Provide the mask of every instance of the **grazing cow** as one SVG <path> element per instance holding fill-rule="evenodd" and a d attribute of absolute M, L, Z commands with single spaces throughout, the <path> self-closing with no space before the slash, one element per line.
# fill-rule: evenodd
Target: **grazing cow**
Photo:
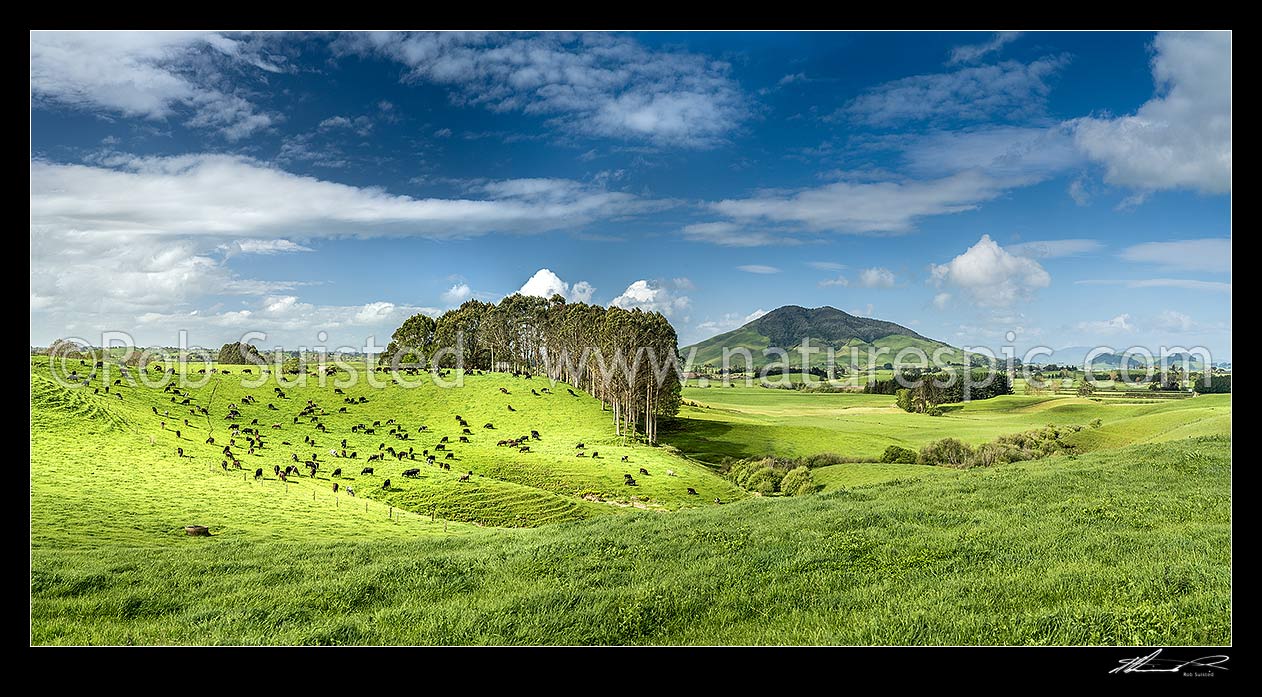
<path fill-rule="evenodd" d="M 177 447 L 177 454 L 180 458 L 184 456 L 184 452 L 182 448 L 183 447 Z"/>
<path fill-rule="evenodd" d="M 667 476 L 672 477 L 676 476 L 675 472 L 672 470 L 667 469 L 666 474 Z"/>
<path fill-rule="evenodd" d="M 211 444 L 213 445 L 215 441 L 213 437 L 208 437 L 206 441 L 205 440 L 206 444 Z"/>
<path fill-rule="evenodd" d="M 576 397 L 578 396 L 572 389 L 568 388 L 567 389 L 567 390 L 571 396 L 575 396 Z"/>
<path fill-rule="evenodd" d="M 382 489 L 387 489 L 389 488 L 391 483 L 389 479 L 385 479 L 382 485 Z"/>
<path fill-rule="evenodd" d="M 355 494 L 353 487 L 349 485 L 348 484 L 345 488 L 346 493 L 350 496 L 354 498 Z"/>
<path fill-rule="evenodd" d="M 281 429 L 282 427 L 283 426 L 279 423 L 274 423 L 270 426 L 274 429 Z"/>
<path fill-rule="evenodd" d="M 473 473 L 470 471 L 460 476 L 459 481 L 469 481 Z"/>
<path fill-rule="evenodd" d="M 419 468 L 410 468 L 402 472 L 402 475 L 406 477 L 414 477 L 418 476 L 420 471 Z"/>
<path fill-rule="evenodd" d="M 340 477 L 342 473 L 342 469 L 341 468 L 338 468 L 334 469 L 331 475 L 333 477 Z"/>
<path fill-rule="evenodd" d="M 177 439 L 181 437 L 181 433 L 178 429 L 177 431 L 176 429 L 175 434 L 177 438 Z"/>
<path fill-rule="evenodd" d="M 279 479 L 283 482 L 287 482 L 287 474 L 286 472 L 282 472 L 277 475 Z"/>
<path fill-rule="evenodd" d="M 500 386 L 499 391 L 502 393 L 507 395 L 508 394 L 512 394 L 505 388 Z"/>
<path fill-rule="evenodd" d="M 621 457 L 621 462 L 628 462 L 629 460 L 629 456 L 625 455 Z"/>
<path fill-rule="evenodd" d="M 638 485 L 635 479 L 629 476 L 627 476 L 624 483 L 629 486 L 636 486 Z"/>
<path fill-rule="evenodd" d="M 335 482 L 332 485 L 332 487 L 333 493 L 337 493 L 339 488 L 339 484 Z"/>
<path fill-rule="evenodd" d="M 156 406 L 154 406 L 150 408 L 152 409 L 152 410 L 155 415 L 158 413 L 156 409 Z"/>
<path fill-rule="evenodd" d="M 586 457 L 586 454 L 582 452 L 578 452 L 577 454 L 576 452 L 576 457 L 581 457 L 579 458 Z"/>
<path fill-rule="evenodd" d="M 540 396 L 538 392 L 536 390 L 532 389 L 531 391 L 534 396 Z"/>
<path fill-rule="evenodd" d="M 530 446 L 520 446 L 519 451 L 519 452 L 524 453 L 529 453 L 530 451 Z"/>
<path fill-rule="evenodd" d="M 440 440 L 439 442 L 442 443 L 448 443 L 449 441 L 448 437 L 447 436 L 443 436 Z"/>
<path fill-rule="evenodd" d="M 455 456 L 454 452 L 449 452 L 445 455 L 445 459 L 453 459 L 456 457 Z"/>
<path fill-rule="evenodd" d="M 718 497 L 716 497 L 714 501 L 715 504 L 722 504 L 722 502 L 720 498 Z"/>
<path fill-rule="evenodd" d="M 581 442 L 576 445 L 576 449 L 581 449 L 585 448 L 585 444 Z"/>
<path fill-rule="evenodd" d="M 594 459 L 598 458 L 600 456 L 599 455 L 598 451 L 593 451 L 592 455 L 590 456 Z"/>
<path fill-rule="evenodd" d="M 698 495 L 697 491 L 693 488 L 692 487 L 688 487 L 686 492 L 690 495 Z"/>
<path fill-rule="evenodd" d="M 639 470 L 640 474 L 645 476 L 649 476 L 649 473 L 646 468 L 641 467 Z"/>
<path fill-rule="evenodd" d="M 352 452 L 350 455 L 351 460 L 352 459 L 356 459 L 357 457 L 357 452 L 353 451 Z"/>
<path fill-rule="evenodd" d="M 468 437 L 463 435 L 459 437 L 459 441 L 463 443 L 468 443 L 470 442 Z"/>
<path fill-rule="evenodd" d="M 226 460 L 222 461 L 221 462 L 221 468 L 225 471 L 229 470 L 228 469 L 228 465 Z"/>
<path fill-rule="evenodd" d="M 507 407 L 508 411 L 513 412 L 517 411 L 511 405 L 507 405 Z"/>
<path fill-rule="evenodd" d="M 361 475 L 370 475 L 374 474 L 374 468 L 370 467 L 366 467 L 361 470 Z"/>
<path fill-rule="evenodd" d="M 279 465 L 274 465 L 274 474 L 280 475 L 279 474 L 281 469 Z"/>
<path fill-rule="evenodd" d="M 335 388 L 334 392 L 336 393 L 334 394 L 344 394 L 343 390 L 340 388 Z"/>
<path fill-rule="evenodd" d="M 493 429 L 495 428 L 493 424 L 489 422 L 482 426 L 486 429 Z"/>
<path fill-rule="evenodd" d="M 541 440 L 541 436 L 537 430 L 531 430 L 530 434 L 533 439 L 537 440 Z"/>
<path fill-rule="evenodd" d="M 257 468 L 254 474 L 254 479 L 257 480 L 262 478 L 263 476 L 263 471 L 261 468 Z"/>

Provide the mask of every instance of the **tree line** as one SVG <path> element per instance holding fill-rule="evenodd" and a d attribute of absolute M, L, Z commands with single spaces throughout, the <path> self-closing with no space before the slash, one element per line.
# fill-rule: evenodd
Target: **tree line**
<path fill-rule="evenodd" d="M 586 390 L 611 411 L 617 435 L 643 434 L 649 442 L 656 442 L 658 417 L 676 415 L 681 404 L 678 341 L 674 328 L 660 313 L 568 302 L 560 295 L 544 298 L 513 294 L 496 303 L 470 300 L 435 319 L 419 313 L 407 319 L 394 333 L 380 363 L 394 365 L 420 365 L 436 368 L 457 368 L 540 375 Z"/>

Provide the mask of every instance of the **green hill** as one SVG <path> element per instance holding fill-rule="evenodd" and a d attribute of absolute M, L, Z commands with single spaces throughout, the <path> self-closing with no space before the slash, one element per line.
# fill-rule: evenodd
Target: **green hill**
<path fill-rule="evenodd" d="M 865 367 L 871 362 L 879 366 L 894 360 L 900 350 L 916 347 L 932 357 L 935 351 L 944 350 L 939 356 L 945 361 L 953 363 L 966 363 L 965 352 L 892 322 L 852 315 L 832 307 L 808 308 L 791 305 L 779 308 L 734 330 L 681 349 L 681 353 L 686 359 L 695 348 L 694 366 L 710 364 L 717 368 L 722 367 L 724 350 L 731 352 L 749 351 L 753 358 L 752 367 L 757 368 L 783 360 L 778 354 L 764 355 L 765 350 L 778 347 L 788 352 L 788 364 L 799 368 L 804 364 L 799 349 L 809 337 L 811 347 L 821 349 L 822 353 L 812 353 L 809 367 L 825 368 L 827 361 L 827 348 L 836 350 L 836 365 Z M 742 357 L 731 360 L 731 367 L 738 369 L 743 365 Z"/>

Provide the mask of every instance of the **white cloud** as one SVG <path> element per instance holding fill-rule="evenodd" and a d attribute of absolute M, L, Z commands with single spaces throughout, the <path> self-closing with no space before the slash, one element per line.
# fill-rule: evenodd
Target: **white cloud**
<path fill-rule="evenodd" d="M 1013 245 L 1009 245 L 1006 249 L 1012 254 L 1033 259 L 1050 259 L 1081 255 L 1099 251 L 1103 246 L 1099 241 L 1092 239 L 1061 239 L 1053 240 L 1031 241 Z"/>
<path fill-rule="evenodd" d="M 952 297 L 951 293 L 941 292 L 934 295 L 933 302 L 934 306 L 939 309 L 945 309 L 948 305 Z"/>
<path fill-rule="evenodd" d="M 1093 193 L 1087 180 L 1084 177 L 1080 176 L 1071 181 L 1066 191 L 1077 206 L 1084 206 L 1088 205 L 1093 197 Z"/>
<path fill-rule="evenodd" d="M 1014 61 L 963 68 L 953 72 L 906 77 L 880 85 L 851 100 L 835 116 L 846 116 L 862 125 L 885 126 L 911 121 L 952 119 L 973 121 L 1028 118 L 1042 113 L 1050 87 L 1049 81 L 1069 60 L 1063 56 L 1048 56 L 1027 64 Z"/>
<path fill-rule="evenodd" d="M 537 232 L 580 227 L 595 220 L 647 210 L 655 206 L 627 193 L 605 191 L 564 180 L 512 180 L 485 185 L 492 197 L 481 199 L 420 199 L 293 174 L 251 159 L 224 155 L 197 154 L 147 158 L 118 155 L 107 157 L 106 166 L 59 164 L 33 159 L 30 166 L 31 229 L 75 231 L 83 235 L 136 234 L 265 238 L 270 234 L 302 235 L 307 237 L 362 236 L 407 236 L 457 238 L 494 232 Z"/>
<path fill-rule="evenodd" d="M 810 230 L 850 233 L 901 233 L 911 231 L 920 217 L 963 212 L 974 209 L 982 202 L 993 199 L 1014 183 L 994 179 L 976 171 L 965 171 L 939 179 L 873 182 L 855 180 L 838 182 L 795 192 L 765 191 L 748 198 L 724 200 L 709 204 L 710 208 L 724 216 L 745 221 L 761 220 L 800 225 Z"/>
<path fill-rule="evenodd" d="M 459 305 L 472 296 L 472 290 L 467 283 L 456 283 L 441 295 L 443 302 L 453 306 Z"/>
<path fill-rule="evenodd" d="M 850 284 L 849 280 L 843 275 L 839 275 L 839 276 L 821 281 L 817 284 L 820 288 L 835 287 L 848 287 Z"/>
<path fill-rule="evenodd" d="M 741 265 L 736 267 L 737 269 L 748 273 L 759 274 L 773 274 L 780 273 L 782 270 L 777 267 L 766 265 Z"/>
<path fill-rule="evenodd" d="M 650 312 L 659 312 L 668 318 L 688 309 L 692 303 L 688 296 L 680 294 L 678 285 L 672 282 L 637 280 L 631 284 L 617 297 L 610 302 L 609 306 L 631 309 L 637 308 Z"/>
<path fill-rule="evenodd" d="M 1148 242 L 1129 247 L 1122 251 L 1119 256 L 1126 261 L 1155 264 L 1164 269 L 1170 269 L 1226 273 L 1231 271 L 1231 241 L 1227 238 L 1206 238 L 1163 242 Z"/>
<path fill-rule="evenodd" d="M 842 270 L 848 267 L 844 264 L 826 261 L 811 261 L 806 263 L 809 267 L 820 270 Z"/>
<path fill-rule="evenodd" d="M 1078 330 L 1095 334 L 1119 334 L 1130 333 L 1134 331 L 1134 327 L 1131 323 L 1131 319 L 1130 315 L 1124 313 L 1107 320 L 1091 321 L 1087 321 L 1079 322 L 1076 326 Z"/>
<path fill-rule="evenodd" d="M 316 250 L 309 247 L 284 239 L 244 239 L 235 241 L 226 246 L 231 253 L 270 255 L 286 253 L 311 252 Z"/>
<path fill-rule="evenodd" d="M 1076 141 L 1088 156 L 1105 166 L 1105 180 L 1116 185 L 1143 190 L 1186 188 L 1210 194 L 1231 193 L 1231 138 L 1232 34 L 1228 31 L 1211 32 L 1162 32 L 1155 37 L 1152 67 L 1157 93 L 1132 115 L 1115 118 L 1083 118 L 1074 122 Z"/>
<path fill-rule="evenodd" d="M 451 137 L 453 133 L 451 128 L 442 128 L 435 131 L 433 135 L 438 138 L 447 138 Z"/>
<path fill-rule="evenodd" d="M 544 268 L 537 271 L 517 292 L 522 295 L 549 298 L 556 294 L 560 295 L 570 302 L 590 302 L 595 289 L 591 284 L 585 281 L 579 281 L 572 286 L 549 269 Z"/>
<path fill-rule="evenodd" d="M 1086 160 L 1074 141 L 1072 128 L 1062 125 L 1039 127 L 1007 125 L 986 125 L 963 129 L 942 130 L 920 135 L 900 134 L 873 140 L 872 147 L 887 147 L 899 150 L 909 172 L 915 176 L 935 177 L 976 168 L 992 177 L 1016 179 L 1015 186 L 1035 183 L 1082 165 Z"/>
<path fill-rule="evenodd" d="M 268 40 L 263 36 L 255 41 L 202 32 L 118 31 L 35 31 L 30 33 L 30 73 L 32 98 L 38 104 L 63 106 L 155 120 L 161 120 L 183 114 L 189 126 L 216 130 L 228 140 L 237 140 L 272 126 L 280 117 L 257 111 L 254 105 L 238 94 L 221 91 L 222 73 L 244 63 L 272 73 L 280 70 L 264 59 L 254 43 Z"/>
<path fill-rule="evenodd" d="M 949 64 L 966 63 L 976 62 L 991 53 L 998 51 L 1004 46 L 1020 37 L 1023 32 L 1011 31 L 996 32 L 989 40 L 978 44 L 964 45 L 954 47 L 950 54 Z"/>
<path fill-rule="evenodd" d="M 798 244 L 797 240 L 761 231 L 752 230 L 731 222 L 709 222 L 687 225 L 681 231 L 684 239 L 691 241 L 711 243 L 721 246 L 744 247 L 771 246 L 781 244 Z"/>
<path fill-rule="evenodd" d="M 1146 288 L 1176 288 L 1186 290 L 1229 293 L 1231 289 L 1231 283 L 1205 281 L 1189 279 L 1152 278 L 1150 279 L 1088 279 L 1075 281 L 1076 284 L 1085 285 L 1118 285 L 1133 289 Z"/>
<path fill-rule="evenodd" d="M 1160 329 L 1172 332 L 1186 332 L 1191 331 L 1199 325 L 1193 318 L 1185 314 L 1172 310 L 1165 310 L 1158 314 L 1154 324 Z"/>
<path fill-rule="evenodd" d="M 723 333 L 738 328 L 767 314 L 766 310 L 760 308 L 744 316 L 738 313 L 725 313 L 719 320 L 709 320 L 696 324 L 694 334 L 706 337 Z"/>
<path fill-rule="evenodd" d="M 892 288 L 895 284 L 895 275 L 888 269 L 881 267 L 863 269 L 859 274 L 858 286 L 868 288 Z"/>
<path fill-rule="evenodd" d="M 617 35 L 554 33 L 533 35 L 447 32 L 439 33 L 367 33 L 347 36 L 336 47 L 347 53 L 370 53 L 385 56 L 408 67 L 404 80 L 447 85 L 456 104 L 480 105 L 497 112 L 518 112 L 549 117 L 549 125 L 584 135 L 639 140 L 661 145 L 704 147 L 720 143 L 748 114 L 746 100 L 725 63 L 701 55 L 647 48 L 633 39 Z"/>
<path fill-rule="evenodd" d="M 987 235 L 983 235 L 979 241 L 962 254 L 944 264 L 931 266 L 931 279 L 936 286 L 951 286 L 967 294 L 977 305 L 985 307 L 1004 307 L 1029 298 L 1036 289 L 1046 287 L 1050 284 L 1050 275 L 1034 260 L 1014 255 L 1003 249 Z"/>

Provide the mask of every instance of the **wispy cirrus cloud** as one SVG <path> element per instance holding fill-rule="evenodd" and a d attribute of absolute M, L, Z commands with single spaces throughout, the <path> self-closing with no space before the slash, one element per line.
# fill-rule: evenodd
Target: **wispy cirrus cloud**
<path fill-rule="evenodd" d="M 1153 264 L 1163 269 L 1227 273 L 1231 271 L 1231 242 L 1229 238 L 1205 238 L 1159 242 L 1147 242 L 1128 247 L 1119 254 L 1120 258 L 1131 262 Z"/>
<path fill-rule="evenodd" d="M 1045 56 L 1029 63 L 1006 61 L 995 64 L 964 67 L 951 72 L 910 76 L 879 85 L 854 98 L 832 115 L 830 119 L 846 119 L 864 125 L 878 127 L 899 125 L 911 122 L 958 121 L 1008 121 L 1026 119 L 1043 113 L 1053 77 L 1070 62 L 1067 55 Z"/>
<path fill-rule="evenodd" d="M 781 272 L 780 268 L 774 266 L 754 264 L 742 265 L 735 267 L 739 270 L 747 273 L 767 275 L 768 274 L 776 274 Z"/>
<path fill-rule="evenodd" d="M 730 75 L 728 64 L 699 54 L 648 48 L 633 39 L 615 35 L 588 33 L 515 34 L 450 32 L 436 33 L 388 33 L 347 34 L 334 46 L 338 52 L 383 56 L 406 66 L 406 82 L 427 82 L 447 86 L 455 103 L 480 106 L 499 112 L 516 112 L 547 117 L 552 127 L 580 135 L 609 137 L 684 147 L 709 147 L 722 141 L 751 113 L 745 96 Z"/>
<path fill-rule="evenodd" d="M 236 37 L 208 32 L 110 31 L 34 31 L 30 38 L 30 78 L 33 103 L 156 120 L 181 117 L 187 126 L 215 131 L 230 141 L 237 141 L 274 126 L 282 117 L 258 108 L 250 99 L 249 89 L 225 87 L 222 74 L 246 64 L 269 74 L 283 70 L 265 50 L 266 37 Z"/>
<path fill-rule="evenodd" d="M 1004 31 L 993 34 L 989 40 L 980 43 L 956 46 L 950 51 L 949 64 L 968 63 L 975 62 L 1001 49 L 1022 36 L 1022 32 L 1014 31 Z"/>
<path fill-rule="evenodd" d="M 1010 245 L 1006 249 L 1014 255 L 1038 259 L 1051 259 L 1083 255 L 1098 251 L 1104 247 L 1098 240 L 1077 238 L 1073 239 L 1047 240 L 1033 241 Z"/>
<path fill-rule="evenodd" d="M 1116 285 L 1134 289 L 1143 288 L 1173 288 L 1209 292 L 1229 293 L 1231 289 L 1231 283 L 1205 281 L 1192 279 L 1154 278 L 1148 279 L 1086 279 L 1075 281 L 1076 284 L 1085 285 Z"/>

